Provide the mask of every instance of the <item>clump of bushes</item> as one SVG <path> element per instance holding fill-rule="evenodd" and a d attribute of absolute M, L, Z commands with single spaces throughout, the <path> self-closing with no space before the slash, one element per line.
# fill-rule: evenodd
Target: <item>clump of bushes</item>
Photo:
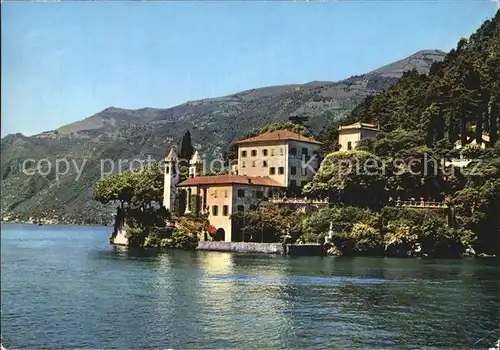
<path fill-rule="evenodd" d="M 167 227 L 152 227 L 149 232 L 149 233 L 137 227 L 128 227 L 126 231 L 129 242 L 129 246 L 135 247 L 154 248 L 165 248 L 188 249 L 195 249 L 197 245 L 197 240 L 195 237 L 185 230 Z"/>
<path fill-rule="evenodd" d="M 175 230 L 170 238 L 165 238 L 161 240 L 160 245 L 161 248 L 169 248 L 184 249 L 188 250 L 191 249 L 195 249 L 197 245 L 197 239 L 191 235 L 187 231 L 181 230 Z"/>
<path fill-rule="evenodd" d="M 148 233 L 139 227 L 127 226 L 126 229 L 126 236 L 128 241 L 128 245 L 132 247 L 140 247 L 144 246 L 144 244 L 145 240 L 148 235 Z"/>
<path fill-rule="evenodd" d="M 336 207 L 319 210 L 302 220 L 302 235 L 298 241 L 306 242 L 323 243 L 331 222 L 333 231 L 333 240 L 334 250 L 340 254 L 366 254 L 411 255 L 416 253 L 429 256 L 452 257 L 460 256 L 468 248 L 472 246 L 476 236 L 469 230 L 452 228 L 448 226 L 446 212 L 439 210 L 422 210 L 395 208 L 385 208 L 378 213 L 369 210 L 356 207 Z"/>

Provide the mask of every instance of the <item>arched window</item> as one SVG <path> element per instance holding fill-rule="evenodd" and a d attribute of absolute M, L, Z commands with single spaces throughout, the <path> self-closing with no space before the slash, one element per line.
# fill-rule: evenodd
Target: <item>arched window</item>
<path fill-rule="evenodd" d="M 347 149 L 350 150 L 352 149 L 352 143 L 350 140 L 347 144 Z"/>

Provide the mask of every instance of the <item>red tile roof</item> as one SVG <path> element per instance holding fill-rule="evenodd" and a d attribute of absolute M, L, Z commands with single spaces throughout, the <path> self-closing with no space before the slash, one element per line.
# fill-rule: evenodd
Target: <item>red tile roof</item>
<path fill-rule="evenodd" d="M 234 175 L 219 175 L 217 176 L 205 176 L 190 178 L 182 182 L 177 186 L 186 186 L 205 185 L 228 184 L 238 184 L 257 185 L 273 187 L 286 187 L 269 177 L 252 176 Z"/>
<path fill-rule="evenodd" d="M 349 124 L 351 125 L 339 126 L 338 129 L 339 131 L 343 130 L 360 129 L 365 129 L 377 131 L 381 131 L 379 127 L 377 125 L 373 124 L 358 122 L 357 123 Z"/>
<path fill-rule="evenodd" d="M 249 138 L 235 142 L 237 144 L 241 144 L 257 142 L 268 141 L 274 141 L 291 140 L 309 143 L 317 144 L 321 144 L 321 142 L 317 141 L 312 138 L 304 136 L 294 132 L 286 130 L 279 130 L 277 131 L 273 131 L 262 134 L 255 137 Z"/>

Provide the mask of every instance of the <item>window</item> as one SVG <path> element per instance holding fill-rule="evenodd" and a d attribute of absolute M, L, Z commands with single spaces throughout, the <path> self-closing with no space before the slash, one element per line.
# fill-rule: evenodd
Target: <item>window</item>
<path fill-rule="evenodd" d="M 224 216 L 228 216 L 229 214 L 229 209 L 228 205 L 224 205 L 222 209 L 222 215 Z"/>
<path fill-rule="evenodd" d="M 244 212 L 244 205 L 238 205 L 237 207 L 237 211 L 240 212 Z"/>
<path fill-rule="evenodd" d="M 271 156 L 274 156 L 274 149 L 271 149 Z"/>
<path fill-rule="evenodd" d="M 268 156 L 268 151 L 269 150 L 265 149 L 262 151 L 263 155 L 264 156 Z"/>
<path fill-rule="evenodd" d="M 245 197 L 245 190 L 243 189 L 238 189 L 237 194 L 238 197 L 241 198 Z"/>
<path fill-rule="evenodd" d="M 307 156 L 308 154 L 309 153 L 307 148 L 302 148 L 302 154 Z"/>
<path fill-rule="evenodd" d="M 269 170 L 271 171 L 269 171 L 270 175 L 274 175 L 276 170 L 275 167 L 271 167 Z"/>
<path fill-rule="evenodd" d="M 296 175 L 297 171 L 297 168 L 294 166 L 292 166 L 290 170 L 290 174 L 292 175 Z"/>
<path fill-rule="evenodd" d="M 256 191 L 256 197 L 260 199 L 263 198 L 263 191 Z"/>
<path fill-rule="evenodd" d="M 284 155 L 284 151 L 283 148 L 280 148 L 280 155 L 283 156 Z"/>
<path fill-rule="evenodd" d="M 212 216 L 218 216 L 218 207 L 219 206 L 216 205 L 212 206 Z"/>
<path fill-rule="evenodd" d="M 347 144 L 347 149 L 350 150 L 352 149 L 352 143 L 350 140 Z"/>
<path fill-rule="evenodd" d="M 246 164 L 243 160 L 242 164 L 242 168 L 245 168 L 246 166 Z"/>
<path fill-rule="evenodd" d="M 290 180 L 290 187 L 294 188 L 295 187 L 297 186 L 296 180 Z"/>
<path fill-rule="evenodd" d="M 257 205 L 252 204 L 251 206 L 250 204 L 250 210 L 256 210 L 257 209 Z"/>
<path fill-rule="evenodd" d="M 297 154 L 297 149 L 295 147 L 291 147 L 293 148 L 290 148 L 290 153 L 292 156 L 296 156 Z"/>
<path fill-rule="evenodd" d="M 303 167 L 302 170 L 302 176 L 307 176 L 307 167 Z"/>
<path fill-rule="evenodd" d="M 252 167 L 255 167 L 256 165 L 255 161 L 252 161 Z"/>
<path fill-rule="evenodd" d="M 168 165 L 166 168 L 166 172 L 168 175 L 170 171 L 170 167 Z"/>
<path fill-rule="evenodd" d="M 228 190 L 224 190 L 224 197 L 227 198 L 228 196 Z"/>
<path fill-rule="evenodd" d="M 244 157 L 248 156 L 247 155 L 247 151 L 245 150 L 241 152 L 241 156 Z"/>
<path fill-rule="evenodd" d="M 252 150 L 251 153 L 252 158 L 253 157 L 257 156 L 257 150 Z"/>
<path fill-rule="evenodd" d="M 283 173 L 284 175 L 284 167 L 279 167 L 278 170 L 278 174 L 282 175 Z"/>
<path fill-rule="evenodd" d="M 267 161 L 264 160 L 263 163 L 263 167 L 267 167 L 268 165 Z"/>

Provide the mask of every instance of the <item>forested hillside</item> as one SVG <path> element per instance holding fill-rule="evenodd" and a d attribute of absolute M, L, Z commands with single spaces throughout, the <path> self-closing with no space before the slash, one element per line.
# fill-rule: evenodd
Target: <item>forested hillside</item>
<path fill-rule="evenodd" d="M 473 246 L 481 252 L 498 254 L 500 245 L 500 147 L 498 127 L 500 123 L 500 10 L 493 19 L 487 21 L 468 39 L 461 39 L 456 48 L 449 53 L 442 62 L 433 65 L 428 76 L 414 71 L 405 73 L 397 83 L 385 92 L 369 98 L 359 105 L 343 123 L 360 121 L 378 124 L 384 132 L 379 135 L 376 140 L 362 140 L 356 150 L 330 153 L 312 182 L 305 188 L 308 195 L 329 196 L 331 200 L 348 205 L 368 208 L 377 211 L 388 205 L 394 205 L 399 197 L 404 200 L 430 200 L 447 203 L 449 210 L 451 230 L 442 230 L 443 222 L 428 223 L 426 230 L 418 234 L 410 231 L 425 224 L 415 219 L 415 214 L 397 213 L 390 218 L 381 234 L 398 242 L 422 242 L 431 238 L 442 246 L 443 251 L 452 251 L 454 246 L 464 247 Z M 368 160 L 373 161 L 377 173 L 345 174 L 341 164 L 348 161 L 359 165 Z M 326 153 L 339 148 L 336 144 L 338 122 L 322 132 Z M 455 161 L 460 158 L 468 161 L 462 163 Z M 382 169 L 382 164 L 389 165 Z"/>
<path fill-rule="evenodd" d="M 453 144 L 458 140 L 464 145 L 469 143 L 474 139 L 479 143 L 484 140 L 494 144 L 499 138 L 500 98 L 500 12 L 493 19 L 487 21 L 468 39 L 462 38 L 455 49 L 448 53 L 443 61 L 433 65 L 428 76 L 414 71 L 405 72 L 397 84 L 384 93 L 369 98 L 355 108 L 348 121 L 363 121 L 379 124 L 383 130 L 390 131 L 400 128 L 419 131 L 425 138 L 428 147 L 444 141 Z"/>
<path fill-rule="evenodd" d="M 368 96 L 381 92 L 394 84 L 404 71 L 411 69 L 426 73 L 433 62 L 442 60 L 444 53 L 436 50 L 423 51 L 367 74 L 352 77 L 339 82 L 322 81 L 303 84 L 276 86 L 253 89 L 222 97 L 192 101 L 167 109 L 144 108 L 136 110 L 129 110 L 111 107 L 85 119 L 41 134 L 28 137 L 20 134 L 10 135 L 2 139 L 1 147 L 2 215 L 24 219 L 31 217 L 56 217 L 63 222 L 111 222 L 113 208 L 104 207 L 91 200 L 92 187 L 100 177 L 101 160 L 110 160 L 116 163 L 119 159 L 124 160 L 145 159 L 149 156 L 157 160 L 161 159 L 172 144 L 178 143 L 186 130 L 190 130 L 194 146 L 208 156 L 220 156 L 234 140 L 269 123 L 287 119 L 295 114 L 309 116 L 309 125 L 315 134 L 325 126 L 346 117 L 353 108 Z M 26 176 L 19 170 L 24 160 L 31 159 L 37 161 L 47 157 L 53 164 L 56 158 L 76 162 L 79 167 L 85 162 L 81 176 L 77 180 L 73 164 L 66 174 L 57 179 L 54 168 L 45 175 Z"/>

